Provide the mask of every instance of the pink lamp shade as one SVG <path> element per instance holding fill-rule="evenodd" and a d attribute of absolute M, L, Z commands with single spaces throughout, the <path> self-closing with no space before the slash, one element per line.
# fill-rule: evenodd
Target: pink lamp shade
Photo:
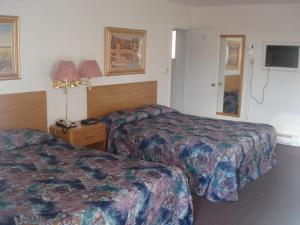
<path fill-rule="evenodd" d="M 86 78 L 99 77 L 103 75 L 96 61 L 97 60 L 85 60 L 87 61 L 83 61 L 80 67 L 79 72 L 79 76 L 83 78 Z"/>
<path fill-rule="evenodd" d="M 79 76 L 75 66 L 73 62 L 71 61 L 60 61 L 55 71 L 53 78 L 53 80 L 62 81 L 75 81 L 79 80 Z"/>

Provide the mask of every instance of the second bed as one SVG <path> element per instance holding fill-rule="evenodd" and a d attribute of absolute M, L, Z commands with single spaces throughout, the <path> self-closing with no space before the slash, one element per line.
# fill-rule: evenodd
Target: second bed
<path fill-rule="evenodd" d="M 269 125 L 213 119 L 182 114 L 170 108 L 154 105 L 132 110 L 126 110 L 111 113 L 100 119 L 108 124 L 109 128 L 108 151 L 113 153 L 145 160 L 162 163 L 168 165 L 177 166 L 183 170 L 188 178 L 193 191 L 200 196 L 206 196 L 207 199 L 213 201 L 236 201 L 238 198 L 238 190 L 242 188 L 249 182 L 254 180 L 271 169 L 274 162 L 274 151 L 276 140 L 276 133 L 273 127 Z"/>

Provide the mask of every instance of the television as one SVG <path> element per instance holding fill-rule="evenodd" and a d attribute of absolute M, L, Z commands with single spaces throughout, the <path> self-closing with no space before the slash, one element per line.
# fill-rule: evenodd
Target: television
<path fill-rule="evenodd" d="M 284 44 L 270 43 L 266 43 L 265 46 L 265 56 L 264 65 L 265 69 L 270 70 L 276 70 L 295 71 L 299 71 L 299 64 L 300 66 L 299 57 L 300 45 L 294 44 Z"/>

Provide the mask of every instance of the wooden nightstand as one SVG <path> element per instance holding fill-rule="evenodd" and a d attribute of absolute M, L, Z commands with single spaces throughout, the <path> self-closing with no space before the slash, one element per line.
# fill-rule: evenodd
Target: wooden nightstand
<path fill-rule="evenodd" d="M 82 147 L 84 146 L 89 147 L 96 149 L 103 150 L 101 151 L 106 151 L 107 133 L 107 128 L 105 124 L 101 123 L 96 123 L 98 124 L 88 125 L 89 126 L 82 125 L 79 127 L 69 129 L 66 133 L 63 133 L 62 128 L 59 127 L 55 125 L 51 125 L 50 128 L 50 133 L 57 137 L 61 138 L 62 139 L 68 143 Z"/>

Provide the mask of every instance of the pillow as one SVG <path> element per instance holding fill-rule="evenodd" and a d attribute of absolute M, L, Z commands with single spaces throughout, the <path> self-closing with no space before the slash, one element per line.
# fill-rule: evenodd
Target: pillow
<path fill-rule="evenodd" d="M 123 124 L 133 122 L 138 121 L 142 119 L 145 119 L 149 117 L 149 115 L 146 111 L 134 110 L 126 110 L 122 111 L 119 111 L 111 113 L 105 116 L 99 118 L 99 122 L 103 122 L 109 125 L 119 126 Z"/>
<path fill-rule="evenodd" d="M 168 107 L 160 105 L 150 105 L 141 108 L 128 110 L 116 111 L 118 112 L 113 112 L 105 116 L 99 118 L 99 121 L 105 123 L 109 125 L 118 126 L 128 123 L 137 121 L 164 114 L 172 112 L 177 112 L 177 111 Z"/>
<path fill-rule="evenodd" d="M 24 147 L 27 146 L 39 144 L 45 141 L 51 140 L 55 137 L 48 133 L 36 130 L 30 129 L 10 129 L 8 130 L 0 131 L 0 150 L 11 150 Z"/>
<path fill-rule="evenodd" d="M 151 117 L 154 116 L 160 115 L 173 112 L 177 112 L 177 111 L 169 107 L 168 107 L 161 105 L 151 105 L 141 108 L 141 110 L 148 112 Z"/>

